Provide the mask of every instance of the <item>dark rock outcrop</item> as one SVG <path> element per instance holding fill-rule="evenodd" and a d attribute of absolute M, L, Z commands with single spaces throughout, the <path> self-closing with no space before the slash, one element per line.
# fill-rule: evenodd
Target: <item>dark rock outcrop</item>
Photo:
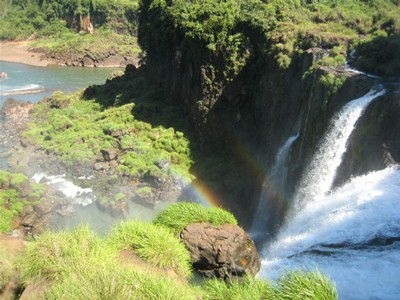
<path fill-rule="evenodd" d="M 219 226 L 214 226 L 208 223 L 195 223 L 187 226 L 181 233 L 181 238 L 190 252 L 194 268 L 204 276 L 222 278 L 227 281 L 235 277 L 241 277 L 247 275 L 255 276 L 260 269 L 260 258 L 253 241 L 244 230 L 237 226 L 230 224 L 226 224 Z"/>

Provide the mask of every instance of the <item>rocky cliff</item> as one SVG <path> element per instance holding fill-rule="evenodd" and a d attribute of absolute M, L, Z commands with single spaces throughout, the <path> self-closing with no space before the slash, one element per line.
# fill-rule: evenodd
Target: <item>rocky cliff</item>
<path fill-rule="evenodd" d="M 317 61 L 329 55 L 329 51 L 311 48 L 297 56 L 292 56 L 286 65 L 279 61 L 273 45 L 274 40 L 266 33 L 270 28 L 264 23 L 251 22 L 244 19 L 226 30 L 233 36 L 239 35 L 245 45 L 234 53 L 237 63 L 234 67 L 229 67 L 229 49 L 213 49 L 211 45 L 201 40 L 188 37 L 181 27 L 169 28 L 171 24 L 161 8 L 149 7 L 150 13 L 146 12 L 141 15 L 141 26 L 139 26 L 139 41 L 146 52 L 146 65 L 148 78 L 163 88 L 166 99 L 173 103 L 179 103 L 183 106 L 189 121 L 196 134 L 195 142 L 205 156 L 213 161 L 212 167 L 224 165 L 217 170 L 210 168 L 202 168 L 198 163 L 192 170 L 199 180 L 209 183 L 209 188 L 222 199 L 224 205 L 235 213 L 243 224 L 250 224 L 262 190 L 264 180 L 270 171 L 276 153 L 289 137 L 299 132 L 300 136 L 293 146 L 286 191 L 277 191 L 275 186 L 268 187 L 274 196 L 284 198 L 270 208 L 271 214 L 266 216 L 273 223 L 278 223 L 286 210 L 287 202 L 300 176 L 305 165 L 309 160 L 332 115 L 346 102 L 362 95 L 368 91 L 371 82 L 366 76 L 332 67 L 317 67 Z M 142 4 L 146 7 L 152 1 L 146 1 Z"/>

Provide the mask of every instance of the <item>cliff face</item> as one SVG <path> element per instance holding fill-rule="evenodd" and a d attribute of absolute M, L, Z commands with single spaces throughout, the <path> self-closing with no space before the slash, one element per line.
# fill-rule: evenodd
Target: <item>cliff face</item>
<path fill-rule="evenodd" d="M 226 62 L 218 51 L 210 52 L 207 45 L 185 38 L 184 33 L 177 28 L 173 28 L 167 17 L 162 13 L 163 8 L 153 9 L 141 16 L 141 25 L 139 29 L 139 41 L 146 52 L 146 66 L 149 79 L 163 88 L 166 100 L 182 104 L 187 118 L 196 134 L 194 139 L 204 155 L 213 158 L 217 165 L 220 161 L 230 167 L 214 175 L 212 170 L 202 171 L 195 164 L 193 171 L 203 182 L 218 181 L 214 191 L 222 200 L 227 208 L 233 211 L 244 225 L 250 225 L 263 188 L 269 190 L 271 198 L 277 197 L 280 201 L 272 201 L 266 217 L 273 224 L 279 223 L 286 210 L 288 200 L 294 189 L 305 166 L 308 162 L 325 130 L 332 115 L 345 103 L 366 93 L 371 85 L 371 81 L 365 76 L 328 67 L 309 68 L 320 58 L 326 56 L 327 52 L 321 49 L 309 49 L 299 57 L 292 57 L 290 65 L 283 67 L 277 61 L 273 51 L 272 39 L 261 30 L 257 31 L 245 22 L 233 27 L 233 32 L 239 32 L 246 40 L 246 49 L 238 54 L 238 68 L 229 69 L 222 63 Z M 289 137 L 298 133 L 299 137 L 293 145 L 289 160 L 289 168 L 285 190 L 281 191 L 274 185 L 263 184 L 271 169 L 276 153 Z M 163 28 L 164 31 L 149 29 L 150 19 L 154 28 Z M 155 17 L 151 14 L 159 15 L 164 17 Z"/>
<path fill-rule="evenodd" d="M 287 179 L 287 187 L 285 191 L 277 191 L 275 186 L 270 186 L 272 197 L 283 197 L 283 201 L 271 201 L 270 214 L 265 216 L 273 223 L 279 222 L 286 210 L 287 202 L 306 164 L 315 150 L 318 141 L 322 136 L 331 117 L 343 104 L 366 93 L 371 83 L 365 76 L 329 68 L 320 68 L 302 80 L 303 75 L 311 66 L 317 55 L 311 51 L 307 53 L 287 70 L 282 71 L 265 61 L 253 60 L 230 82 L 226 85 L 217 99 L 207 99 L 207 91 L 202 90 L 201 74 L 202 66 L 198 58 L 199 53 L 174 53 L 158 46 L 164 50 L 164 55 L 159 54 L 155 57 L 148 57 L 147 66 L 151 80 L 162 85 L 167 99 L 182 103 L 194 130 L 202 152 L 217 159 L 222 156 L 238 171 L 235 183 L 230 183 L 229 174 L 219 174 L 221 184 L 214 192 L 220 195 L 225 205 L 236 213 L 243 224 L 250 224 L 262 192 L 264 179 L 269 173 L 277 152 L 289 137 L 299 133 L 299 137 L 291 150 L 289 173 Z M 322 83 L 320 79 L 329 74 L 344 77 L 344 84 L 334 93 L 330 93 L 329 88 Z M 197 173 L 200 180 L 208 181 L 209 173 Z"/>

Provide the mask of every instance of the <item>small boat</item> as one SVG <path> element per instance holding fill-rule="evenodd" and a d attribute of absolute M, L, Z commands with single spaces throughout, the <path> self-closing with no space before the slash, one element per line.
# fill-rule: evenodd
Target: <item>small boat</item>
<path fill-rule="evenodd" d="M 0 78 L 6 78 L 7 76 L 8 75 L 4 72 L 0 72 Z"/>

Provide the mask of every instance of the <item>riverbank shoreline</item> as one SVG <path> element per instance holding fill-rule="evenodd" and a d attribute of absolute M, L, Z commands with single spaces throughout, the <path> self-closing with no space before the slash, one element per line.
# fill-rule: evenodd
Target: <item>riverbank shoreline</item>
<path fill-rule="evenodd" d="M 0 61 L 19 63 L 35 66 L 44 67 L 55 63 L 42 57 L 42 53 L 38 53 L 30 50 L 29 41 L 17 41 L 19 42 L 11 41 L 0 41 Z"/>
<path fill-rule="evenodd" d="M 139 65 L 139 60 L 138 56 L 124 56 L 119 53 L 109 53 L 107 52 L 105 56 L 95 57 L 88 56 L 88 54 L 83 56 L 81 55 L 76 56 L 74 55 L 51 55 L 48 53 L 42 51 L 36 51 L 30 47 L 29 40 L 23 41 L 0 41 L 0 62 L 6 62 L 19 63 L 33 66 L 44 67 L 52 65 L 95 68 L 123 68 L 130 64 L 137 66 Z"/>

